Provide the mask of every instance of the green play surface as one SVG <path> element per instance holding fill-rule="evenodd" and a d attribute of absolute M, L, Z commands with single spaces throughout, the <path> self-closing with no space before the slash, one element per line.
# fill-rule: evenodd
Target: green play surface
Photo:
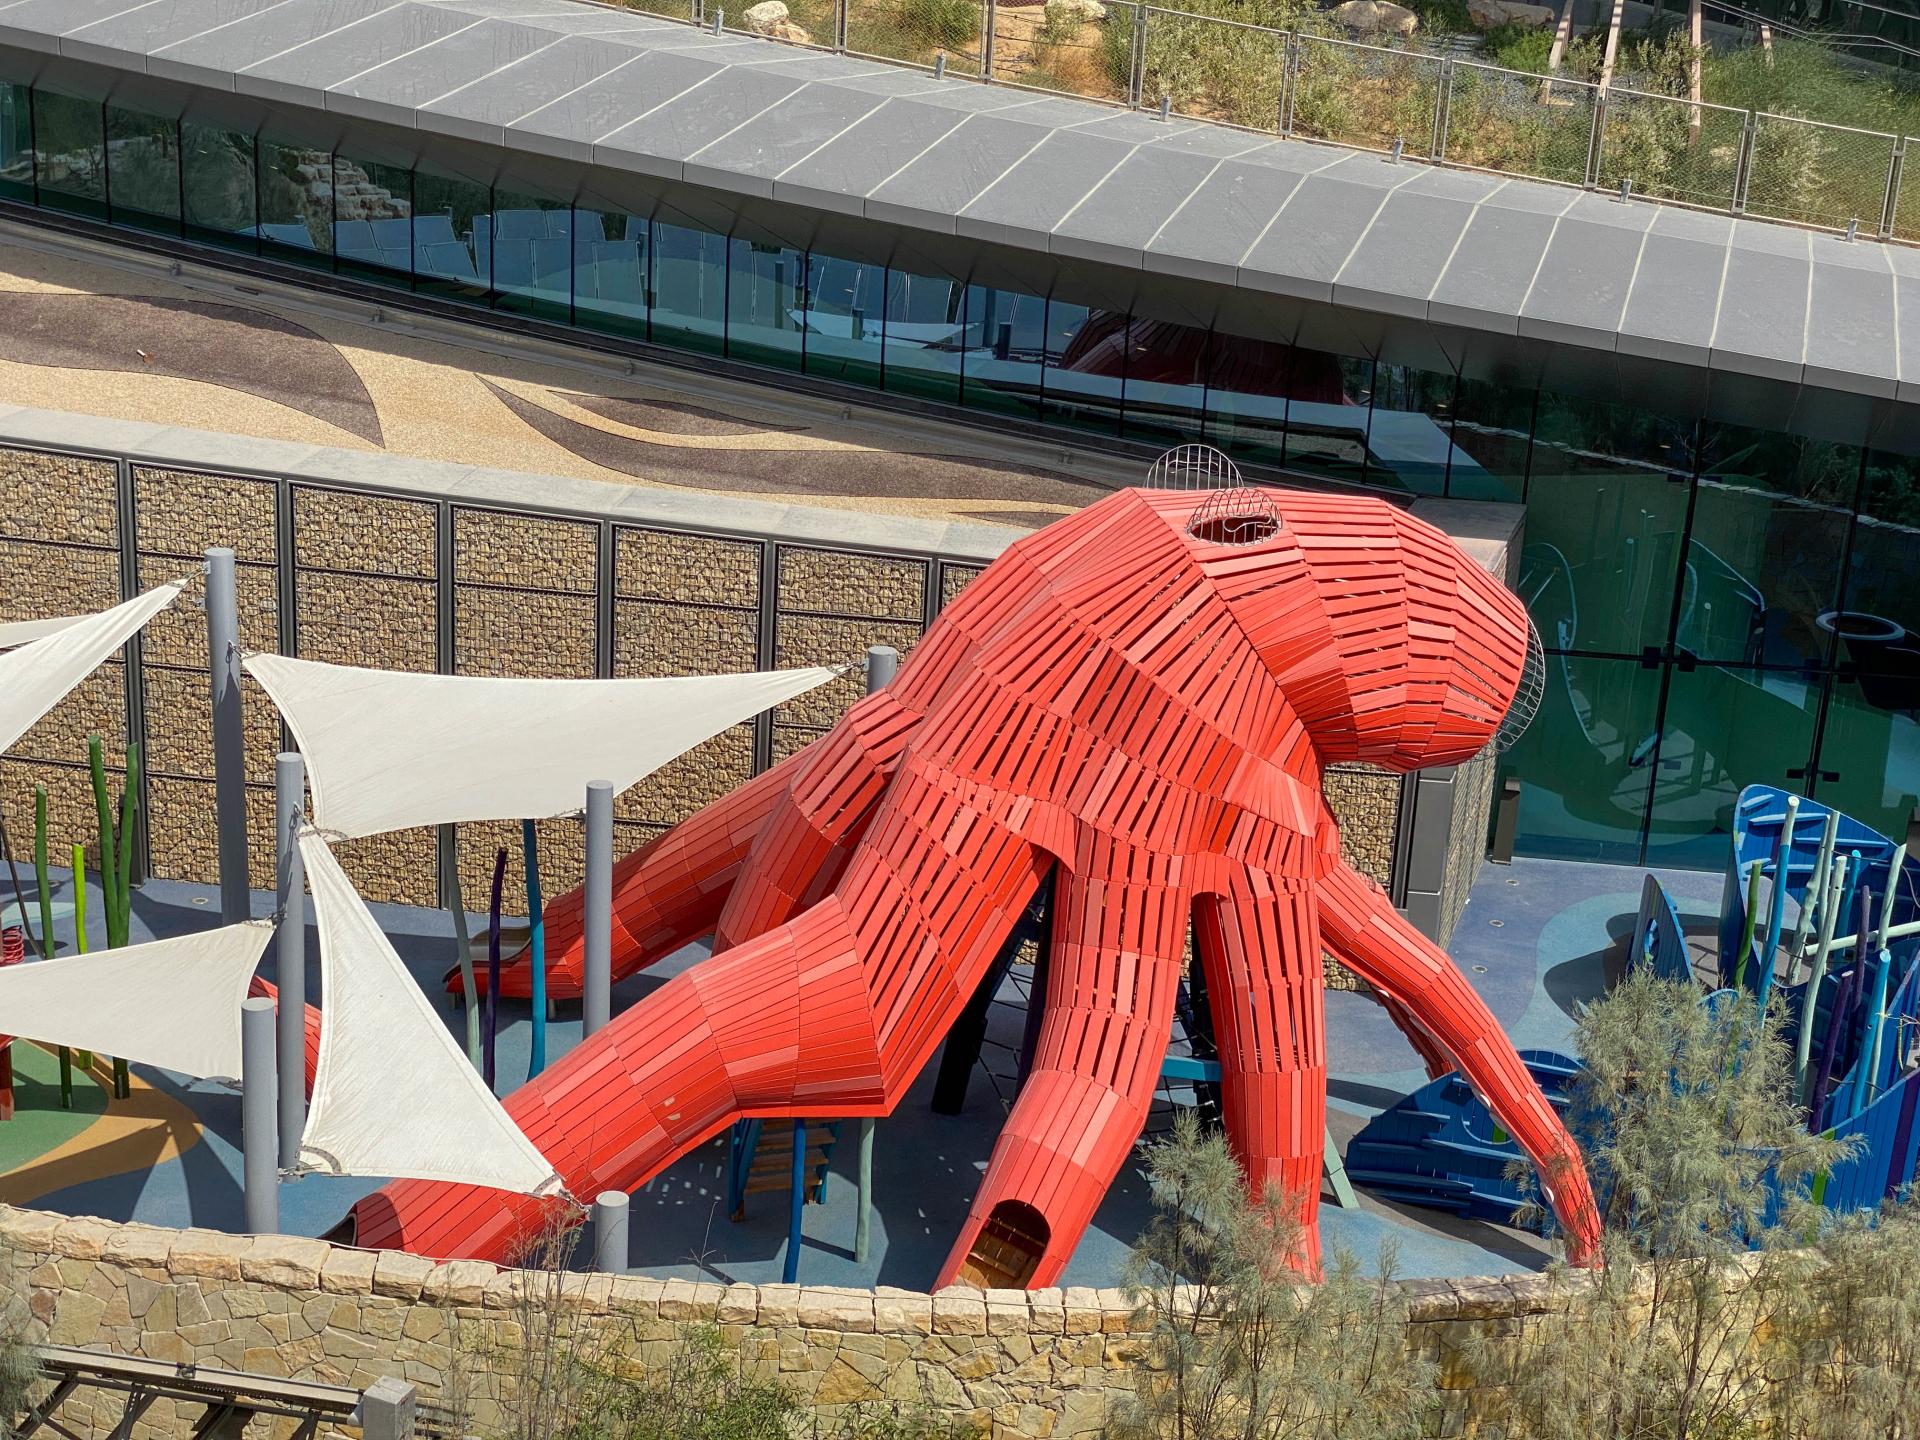
<path fill-rule="evenodd" d="M 58 1056 L 29 1042 L 16 1040 L 12 1048 L 14 1081 L 15 1119 L 0 1124 L 0 1174 L 32 1161 L 76 1137 L 107 1110 L 107 1094 L 92 1077 L 74 1066 L 73 1109 L 64 1111 L 60 1106 Z"/>

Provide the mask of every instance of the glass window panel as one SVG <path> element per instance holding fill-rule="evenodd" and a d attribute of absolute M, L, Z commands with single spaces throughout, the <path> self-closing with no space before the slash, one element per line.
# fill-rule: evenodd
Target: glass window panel
<path fill-rule="evenodd" d="M 1041 298 L 1015 291 L 970 284 L 967 291 L 962 403 L 969 408 L 1034 418 L 1039 415 L 1046 304 Z"/>
<path fill-rule="evenodd" d="M 655 216 L 652 228 L 653 298 L 652 324 L 654 340 L 710 353 L 721 353 L 725 344 L 727 265 L 727 238 L 697 226 L 672 222 Z"/>
<path fill-rule="evenodd" d="M 32 126 L 35 143 L 38 204 L 103 220 L 107 218 L 107 183 L 103 129 L 103 106 L 99 100 L 80 98 L 37 87 L 33 94 Z"/>
<path fill-rule="evenodd" d="M 1536 394 L 1531 387 L 1514 387 L 1491 381 L 1461 377 L 1454 406 L 1453 449 L 1448 481 L 1448 494 L 1457 498 L 1520 501 L 1525 494 Z"/>
<path fill-rule="evenodd" d="M 1288 372 L 1288 404 L 1284 463 L 1291 468 L 1356 482 L 1365 479 L 1373 361 L 1296 348 Z"/>
<path fill-rule="evenodd" d="M 32 119 L 32 104 L 28 86 L 0 80 L 0 196 L 32 203 L 34 198 Z"/>
<path fill-rule="evenodd" d="M 1055 298 L 1048 304 L 1045 324 L 1043 393 L 1045 418 L 1051 422 L 1109 434 L 1118 434 L 1127 344 L 1128 323 L 1126 314 L 1094 309 Z"/>
<path fill-rule="evenodd" d="M 107 155 L 110 168 L 109 191 L 113 223 L 177 236 L 181 230 L 181 137 L 177 119 L 110 104 L 106 108 Z"/>
<path fill-rule="evenodd" d="M 1705 666 L 1674 669 L 1653 768 L 1655 775 L 1646 864 L 1718 869 L 1726 866 L 1733 806 L 1741 789 L 1756 782 L 1804 789 L 1804 781 L 1788 775 L 1806 766 L 1820 694 L 1820 680 L 1800 673 Z"/>
<path fill-rule="evenodd" d="M 1822 737 L 1816 794 L 1820 800 L 1897 839 L 1905 838 L 1909 818 L 1920 803 L 1920 652 L 1908 644 L 1893 643 L 1869 657 L 1871 672 L 1834 679 Z"/>
<path fill-rule="evenodd" d="M 413 246 L 412 199 L 413 177 L 411 168 L 335 154 L 336 217 L 333 229 L 335 251 L 341 273 L 404 286 L 411 282 Z"/>
<path fill-rule="evenodd" d="M 644 338 L 647 333 L 647 256 L 649 225 L 646 217 L 619 210 L 580 206 L 574 211 L 574 298 L 576 323 L 601 330 Z"/>
<path fill-rule="evenodd" d="M 574 211 L 568 203 L 495 187 L 491 219 L 481 227 L 487 232 L 483 243 L 490 252 L 491 284 L 496 308 L 565 323 L 572 319 Z"/>
<path fill-rule="evenodd" d="M 1548 654 L 1543 699 L 1532 724 L 1501 761 L 1501 775 L 1522 782 L 1516 850 L 1527 855 L 1636 864 L 1652 779 L 1660 685 L 1660 669 L 1631 661 Z"/>
<path fill-rule="evenodd" d="M 1698 485 L 1676 635 L 1676 646 L 1707 659 L 1795 667 L 1826 662 L 1861 456 L 1858 448 L 1712 423 L 1703 427 Z"/>
<path fill-rule="evenodd" d="M 481 301 L 490 291 L 491 187 L 479 181 L 419 167 L 414 174 L 413 257 L 416 290 L 457 299 Z"/>
<path fill-rule="evenodd" d="M 1666 644 L 1685 515 L 1692 448 L 1692 424 L 1638 410 L 1542 393 L 1527 492 L 1523 593 L 1547 647 L 1632 654 Z"/>
<path fill-rule="evenodd" d="M 1908 667 L 1904 650 L 1920 648 L 1920 462 L 1920 458 L 1876 451 L 1868 456 L 1861 512 L 1853 533 L 1843 613 L 1826 617 L 1823 624 L 1839 632 L 1836 662 L 1843 667 L 1899 673 Z"/>
<path fill-rule="evenodd" d="M 1242 463 L 1277 466 L 1283 463 L 1287 386 L 1295 351 L 1292 346 L 1215 330 L 1209 350 L 1209 365 L 1207 429 L 1209 441 Z"/>
<path fill-rule="evenodd" d="M 1421 494 L 1444 495 L 1452 444 L 1452 422 L 1456 377 L 1450 372 L 1439 373 L 1382 362 L 1376 366 L 1368 434 L 1366 483 Z"/>
<path fill-rule="evenodd" d="M 911 350 L 923 334 L 903 316 L 896 341 L 893 324 L 886 319 L 887 275 L 886 266 L 836 258 L 816 252 L 808 258 L 805 368 L 809 374 L 878 388 L 881 382 L 884 349 Z"/>
<path fill-rule="evenodd" d="M 729 242 L 728 253 L 731 272 L 728 278 L 726 354 L 731 358 L 795 369 L 802 366 L 805 339 L 804 320 L 805 310 L 806 258 L 803 252 L 774 244 L 737 238 Z"/>
<path fill-rule="evenodd" d="M 912 394 L 950 403 L 959 403 L 962 351 L 966 337 L 966 286 L 951 277 L 919 274 L 891 267 L 887 275 L 885 386 L 890 392 Z"/>
<path fill-rule="evenodd" d="M 1124 389 L 1124 415 L 1126 436 L 1171 445 L 1203 440 L 1211 339 L 1209 330 L 1136 315 L 1129 326 Z"/>
<path fill-rule="evenodd" d="M 248 250 L 256 249 L 256 160 L 253 136 L 187 120 L 183 124 L 183 183 L 186 230 L 190 238 Z"/>
<path fill-rule="evenodd" d="M 280 259 L 331 269 L 333 212 L 332 158 L 329 152 L 263 135 L 257 142 L 261 250 Z"/>

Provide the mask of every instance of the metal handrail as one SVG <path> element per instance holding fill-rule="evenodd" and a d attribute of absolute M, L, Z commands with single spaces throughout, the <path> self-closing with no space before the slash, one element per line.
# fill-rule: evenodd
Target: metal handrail
<path fill-rule="evenodd" d="M 1477 60 L 1264 25 L 1131 0 L 1112 0 L 1109 23 L 1128 24 L 1127 74 L 1114 85 L 1123 95 L 1096 94 L 997 73 L 996 40 L 1000 0 L 981 0 L 977 74 L 851 48 L 847 42 L 851 0 L 834 0 L 831 43 L 762 36 L 785 44 L 1045 94 L 1061 94 L 1128 110 L 1156 109 L 1213 124 L 1354 149 L 1389 151 L 1429 163 L 1596 189 L 1605 164 L 1609 96 L 1673 104 L 1702 117 L 1709 112 L 1743 118 L 1726 205 L 1671 196 L 1639 195 L 1655 203 L 1768 219 L 1807 228 L 1854 234 L 1850 224 L 1826 223 L 1756 207 L 1751 193 L 1754 147 L 1760 126 L 1793 126 L 1858 135 L 1888 143 L 1890 158 L 1878 213 L 1856 217 L 1875 239 L 1920 244 L 1920 216 L 1916 216 L 1912 236 L 1899 234 L 1899 200 L 1905 152 L 1912 137 L 1578 79 L 1509 69 Z M 1586 166 L 1578 180 L 1508 165 L 1474 164 L 1450 158 L 1456 90 L 1463 78 L 1474 75 L 1506 77 L 1535 87 L 1543 108 L 1566 96 L 1585 95 L 1591 110 Z M 1298 134 L 1296 126 L 1302 57 L 1315 47 L 1388 56 L 1415 66 L 1432 66 L 1436 91 L 1429 135 L 1379 135 L 1375 146 L 1348 138 L 1325 140 Z M 1277 106 L 1268 124 L 1251 124 L 1195 109 L 1173 97 L 1150 93 L 1149 48 L 1155 20 L 1272 36 L 1279 66 Z M 687 18 L 645 10 L 654 17 L 704 26 L 710 0 L 687 0 Z M 717 21 L 730 33 L 757 34 L 715 12 Z M 587 0 L 609 9 L 647 9 L 615 0 Z"/>

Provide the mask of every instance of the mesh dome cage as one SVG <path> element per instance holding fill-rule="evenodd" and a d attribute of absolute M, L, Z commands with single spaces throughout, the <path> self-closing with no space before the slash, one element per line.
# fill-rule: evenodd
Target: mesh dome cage
<path fill-rule="evenodd" d="M 1543 646 L 1537 630 L 1529 618 L 1528 645 L 1521 677 L 1513 699 L 1492 741 L 1495 753 L 1504 753 L 1516 743 L 1529 726 L 1540 706 L 1545 690 L 1545 667 Z"/>
<path fill-rule="evenodd" d="M 1210 490 L 1242 487 L 1244 483 L 1240 472 L 1228 457 L 1213 447 L 1202 444 L 1186 444 L 1167 450 L 1156 459 L 1143 482 L 1145 488 L 1176 490 Z"/>
<path fill-rule="evenodd" d="M 1194 510 L 1186 525 L 1186 535 L 1202 544 L 1248 546 L 1260 543 L 1279 533 L 1282 527 L 1280 516 L 1272 501 L 1257 488 L 1222 489 L 1210 495 Z"/>

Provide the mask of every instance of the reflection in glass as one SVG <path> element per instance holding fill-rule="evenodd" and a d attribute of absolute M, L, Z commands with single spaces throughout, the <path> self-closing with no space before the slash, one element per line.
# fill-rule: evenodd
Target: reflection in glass
<path fill-rule="evenodd" d="M 259 232 L 263 252 L 282 260 L 331 269 L 333 212 L 332 156 L 329 152 L 264 136 L 257 141 Z"/>
<path fill-rule="evenodd" d="M 177 236 L 181 230 L 181 162 L 179 125 L 176 119 L 110 104 L 105 113 L 110 170 L 109 187 L 113 223 Z"/>
<path fill-rule="evenodd" d="M 336 154 L 334 167 L 337 214 L 334 225 L 334 241 L 340 272 L 403 286 L 410 281 L 412 269 L 412 172 L 409 168 Z"/>
<path fill-rule="evenodd" d="M 1285 462 L 1289 467 L 1358 483 L 1365 477 L 1373 361 L 1296 348 L 1289 371 Z"/>
<path fill-rule="evenodd" d="M 966 287 L 951 277 L 919 274 L 893 267 L 887 271 L 886 312 L 887 337 L 884 383 L 887 390 L 956 404 L 960 400 L 961 358 L 966 329 Z"/>
<path fill-rule="evenodd" d="M 652 331 L 654 339 L 684 348 L 718 354 L 725 348 L 727 245 L 726 238 L 691 224 L 674 223 L 655 216 L 651 232 L 653 275 Z"/>
<path fill-rule="evenodd" d="M 1290 345 L 1215 330 L 1209 350 L 1207 397 L 1207 439 L 1241 463 L 1278 465 L 1283 461 L 1287 388 L 1296 351 Z"/>
<path fill-rule="evenodd" d="M 1045 418 L 1053 422 L 1109 434 L 1118 434 L 1127 346 L 1127 315 L 1091 308 L 1056 299 L 1049 302 L 1045 324 L 1043 393 Z"/>
<path fill-rule="evenodd" d="M 971 284 L 967 291 L 962 403 L 969 408 L 1039 418 L 1046 301 L 1024 293 Z"/>
<path fill-rule="evenodd" d="M 1805 779 L 1788 776 L 1806 765 L 1821 688 L 1820 680 L 1796 673 L 1704 666 L 1677 668 L 1670 678 L 1664 721 L 1653 767 L 1655 777 L 1645 863 L 1717 869 L 1726 865 L 1733 806 L 1741 788 L 1763 782 L 1804 791 Z"/>
<path fill-rule="evenodd" d="M 1453 443 L 1451 437 L 1456 378 L 1450 372 L 1438 373 L 1383 362 L 1376 365 L 1369 425 L 1366 481 L 1370 485 L 1432 495 L 1445 494 Z"/>
<path fill-rule="evenodd" d="M 1654 769 L 1661 673 L 1634 661 L 1547 654 L 1544 696 L 1535 719 L 1501 762 L 1501 777 L 1516 777 L 1522 784 L 1516 853 L 1567 859 L 1637 864 Z"/>
<path fill-rule="evenodd" d="M 1547 648 L 1634 654 L 1666 644 L 1687 505 L 1685 476 L 1691 465 L 1692 424 L 1643 411 L 1542 393 L 1528 487 L 1522 590 Z"/>
<path fill-rule="evenodd" d="M 32 121 L 32 104 L 28 87 L 12 82 L 0 81 L 0 196 L 30 203 L 34 200 Z"/>
<path fill-rule="evenodd" d="M 1920 805 L 1920 654 L 1902 645 L 1881 652 L 1875 668 L 1856 677 L 1842 675 L 1832 683 L 1819 760 L 1818 798 L 1894 838 L 1903 839 L 1915 808 Z"/>
<path fill-rule="evenodd" d="M 647 335 L 647 245 L 649 228 L 647 218 L 622 211 L 575 207 L 573 223 L 574 302 L 576 323 L 607 331 L 643 338 Z"/>
<path fill-rule="evenodd" d="M 837 258 L 816 251 L 808 257 L 805 370 L 828 379 L 879 387 L 885 350 L 894 339 L 891 326 L 886 320 L 887 274 L 885 266 Z"/>
<path fill-rule="evenodd" d="M 1831 620 L 1822 621 L 1836 607 L 1841 565 L 1861 460 L 1860 449 L 1711 423 L 1702 428 L 1699 478 L 1675 645 L 1702 658 L 1794 667 L 1824 662 L 1832 641 Z"/>
<path fill-rule="evenodd" d="M 1462 376 L 1458 384 L 1454 408 L 1453 447 L 1447 492 L 1451 497 L 1519 502 L 1525 494 L 1537 392 L 1531 387 L 1512 386 Z"/>
<path fill-rule="evenodd" d="M 35 143 L 39 203 L 48 207 L 103 220 L 107 218 L 107 183 L 103 129 L 102 102 L 66 95 L 40 87 L 33 92 L 32 130 Z"/>
<path fill-rule="evenodd" d="M 415 171 L 413 242 L 416 289 L 457 299 L 483 301 L 491 286 L 487 232 L 493 205 L 490 185 L 423 167 Z"/>
<path fill-rule="evenodd" d="M 791 369 L 801 369 L 805 344 L 806 256 L 802 251 L 775 244 L 738 238 L 729 242 L 728 255 L 726 353 L 728 357 Z"/>
<path fill-rule="evenodd" d="M 1125 368 L 1124 401 L 1125 431 L 1128 437 L 1175 445 L 1200 441 L 1204 435 L 1211 339 L 1209 330 L 1135 315 L 1129 327 Z"/>
<path fill-rule="evenodd" d="M 562 322 L 570 320 L 572 307 L 574 213 L 569 204 L 495 188 L 492 213 L 477 224 L 476 239 L 487 253 L 479 268 L 490 275 L 496 308 Z"/>
<path fill-rule="evenodd" d="M 188 238 L 249 251 L 256 250 L 256 166 L 253 136 L 187 120 L 182 123 L 182 185 Z"/>

